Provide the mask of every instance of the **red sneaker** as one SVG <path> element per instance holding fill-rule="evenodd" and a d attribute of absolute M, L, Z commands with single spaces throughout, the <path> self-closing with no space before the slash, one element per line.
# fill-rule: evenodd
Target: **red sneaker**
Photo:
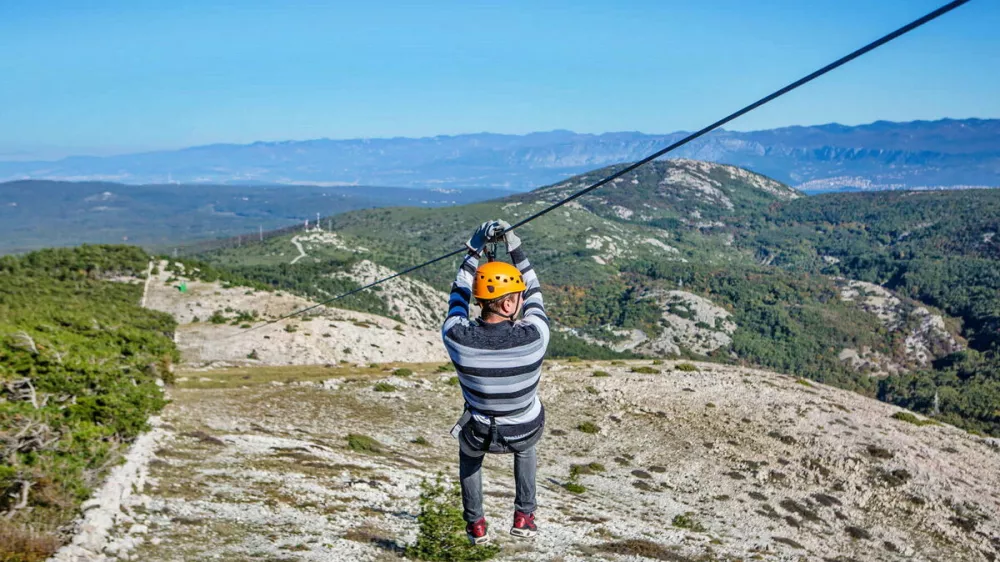
<path fill-rule="evenodd" d="M 526 514 L 515 510 L 513 525 L 510 530 L 511 535 L 522 538 L 533 538 L 537 533 L 537 528 L 534 521 L 534 514 Z"/>
<path fill-rule="evenodd" d="M 490 539 L 488 535 L 488 525 L 485 518 L 480 518 L 478 521 L 467 524 L 466 530 L 467 536 L 471 544 L 476 545 L 484 545 L 489 543 Z"/>

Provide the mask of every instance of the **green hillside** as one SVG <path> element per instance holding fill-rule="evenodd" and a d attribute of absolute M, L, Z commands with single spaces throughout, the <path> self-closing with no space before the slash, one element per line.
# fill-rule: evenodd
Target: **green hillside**
<path fill-rule="evenodd" d="M 994 379 L 983 373 L 992 360 L 998 303 L 996 245 L 988 234 L 997 230 L 999 192 L 851 194 L 805 198 L 781 183 L 733 167 L 683 160 L 656 162 L 525 226 L 520 233 L 546 289 L 556 327 L 589 340 L 650 355 L 674 355 L 751 363 L 856 390 L 930 413 L 936 388 L 942 417 L 985 431 L 998 431 Z M 308 257 L 291 264 L 298 254 L 290 234 L 252 245 L 200 254 L 200 258 L 254 280 L 319 297 L 358 286 L 349 280 L 327 278 L 329 272 L 347 270 L 364 259 L 398 270 L 460 246 L 477 223 L 495 216 L 517 221 L 614 170 L 609 167 L 531 192 L 483 203 L 439 209 L 389 208 L 346 213 L 332 218 L 337 244 L 309 244 Z M 845 298 L 849 278 L 878 283 L 896 291 L 892 323 L 856 300 Z M 439 289 L 447 290 L 458 262 L 447 260 L 413 274 Z M 921 333 L 922 314 L 943 314 L 943 326 L 921 340 L 926 358 L 913 354 L 911 339 Z M 373 293 L 344 300 L 347 307 L 384 314 L 384 302 Z M 968 339 L 973 350 L 951 355 Z M 862 355 L 862 361 L 846 361 L 844 353 Z"/>
<path fill-rule="evenodd" d="M 169 367 L 178 357 L 171 337 L 176 325 L 170 316 L 139 307 L 143 284 L 113 281 L 109 279 L 143 275 L 150 257 L 137 248 L 121 246 L 85 246 L 74 249 L 38 251 L 19 258 L 0 256 L 0 510 L 0 561 L 43 560 L 60 544 L 59 529 L 75 516 L 77 507 L 121 456 L 125 446 L 146 426 L 148 416 L 166 404 L 155 379 L 169 377 Z"/>

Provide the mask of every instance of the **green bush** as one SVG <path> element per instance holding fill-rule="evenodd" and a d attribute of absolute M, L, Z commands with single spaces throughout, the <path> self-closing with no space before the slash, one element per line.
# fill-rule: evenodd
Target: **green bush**
<path fill-rule="evenodd" d="M 355 452 L 370 453 L 378 453 L 382 451 L 382 444 L 375 439 L 366 435 L 353 433 L 347 435 L 346 439 L 348 448 Z"/>
<path fill-rule="evenodd" d="M 460 382 L 458 376 L 452 376 L 447 380 L 447 384 L 450 386 L 458 386 Z"/>
<path fill-rule="evenodd" d="M 430 446 L 430 444 L 423 436 L 419 436 L 410 441 L 413 444 L 424 446 Z"/>
<path fill-rule="evenodd" d="M 208 321 L 213 324 L 225 324 L 228 320 L 227 318 L 221 310 L 215 310 L 209 318 Z"/>
<path fill-rule="evenodd" d="M 453 366 L 450 362 L 445 364 L 439 365 L 436 369 L 437 372 L 449 372 L 453 370 Z"/>
<path fill-rule="evenodd" d="M 417 519 L 419 529 L 416 542 L 406 547 L 405 552 L 407 557 L 431 561 L 477 561 L 491 559 L 499 553 L 499 547 L 495 545 L 474 546 L 469 543 L 465 531 L 466 524 L 462 517 L 461 497 L 457 483 L 446 484 L 442 475 L 438 474 L 433 482 L 425 480 L 421 483 L 420 510 Z"/>
<path fill-rule="evenodd" d="M 608 377 L 610 376 L 609 372 L 597 370 L 599 371 L 594 371 L 592 376 L 595 377 Z"/>
<path fill-rule="evenodd" d="M 631 372 L 641 374 L 657 374 L 661 372 L 659 370 L 652 367 L 646 366 L 633 366 L 630 370 Z"/>
<path fill-rule="evenodd" d="M 930 425 L 936 425 L 939 423 L 931 419 L 920 419 L 911 413 L 902 411 L 893 414 L 891 417 L 895 419 L 919 426 Z"/>
<path fill-rule="evenodd" d="M 389 383 L 385 382 L 379 382 L 374 385 L 374 390 L 377 392 L 395 392 L 397 389 L 397 387 Z"/>
<path fill-rule="evenodd" d="M 707 529 L 700 523 L 692 518 L 693 513 L 687 513 L 685 514 L 680 514 L 674 517 L 672 521 L 672 525 L 677 528 L 687 529 L 696 532 L 703 532 Z"/>
<path fill-rule="evenodd" d="M 597 434 L 600 430 L 599 426 L 590 421 L 586 421 L 578 425 L 577 428 L 581 432 L 589 434 Z"/>
<path fill-rule="evenodd" d="M 406 368 L 398 368 L 392 371 L 393 376 L 402 377 L 408 377 L 413 375 L 413 370 Z"/>
<path fill-rule="evenodd" d="M 687 372 L 697 372 L 700 370 L 694 364 L 685 362 L 684 363 L 680 363 L 675 366 L 675 369 L 680 371 Z"/>
<path fill-rule="evenodd" d="M 599 394 L 599 390 L 592 386 L 588 386 L 584 389 L 590 394 L 595 395 Z"/>
<path fill-rule="evenodd" d="M 563 488 L 572 493 L 577 494 L 582 494 L 586 492 L 586 487 L 583 485 L 576 482 L 571 481 L 563 484 Z"/>

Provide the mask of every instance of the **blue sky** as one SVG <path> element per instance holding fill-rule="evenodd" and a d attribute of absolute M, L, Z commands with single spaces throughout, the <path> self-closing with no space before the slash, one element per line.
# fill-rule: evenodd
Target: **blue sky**
<path fill-rule="evenodd" d="M 0 1 L 0 159 L 117 153 L 213 143 L 287 139 L 422 136 L 488 131 L 514 134 L 559 128 L 585 132 L 636 130 L 655 133 L 698 128 L 937 6 L 944 0 L 772 0 L 626 1 L 425 2 L 163 1 Z M 973 0 L 970 4 L 807 87 L 734 123 L 730 128 L 748 130 L 796 124 L 1000 116 L 1000 1 Z"/>

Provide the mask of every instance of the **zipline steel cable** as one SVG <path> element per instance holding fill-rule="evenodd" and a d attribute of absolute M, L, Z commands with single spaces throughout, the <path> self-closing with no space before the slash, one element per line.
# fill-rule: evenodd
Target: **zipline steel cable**
<path fill-rule="evenodd" d="M 885 44 L 942 16 L 969 2 L 971 0 L 955 0 L 901 27 L 768 95 L 640 160 L 633 163 L 512 225 L 509 230 L 518 228 L 578 198 L 583 196 L 644 165 L 703 136 L 708 133 L 808 83 L 880 47 Z M 239 335 L 315 309 L 454 256 L 467 251 L 464 246 L 458 249 L 417 265 L 411 267 L 303 309 L 288 314 L 243 331 Z"/>

